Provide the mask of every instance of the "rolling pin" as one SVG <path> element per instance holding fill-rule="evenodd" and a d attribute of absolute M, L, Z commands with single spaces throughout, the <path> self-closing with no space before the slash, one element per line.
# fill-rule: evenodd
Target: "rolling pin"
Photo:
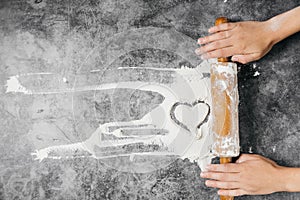
<path fill-rule="evenodd" d="M 214 138 L 214 143 L 212 149 L 212 154 L 215 156 L 220 157 L 220 164 L 231 163 L 232 161 L 232 157 L 238 156 L 240 151 L 239 144 L 238 117 L 238 98 L 237 75 L 237 64 L 230 62 L 228 58 L 218 58 L 218 62 L 211 65 L 211 81 L 212 103 L 212 117 L 213 121 L 212 126 L 212 130 Z M 220 24 L 228 22 L 227 18 L 221 17 L 216 19 L 215 24 L 216 26 Z M 220 196 L 220 200 L 233 200 L 235 197 L 225 196 Z"/>

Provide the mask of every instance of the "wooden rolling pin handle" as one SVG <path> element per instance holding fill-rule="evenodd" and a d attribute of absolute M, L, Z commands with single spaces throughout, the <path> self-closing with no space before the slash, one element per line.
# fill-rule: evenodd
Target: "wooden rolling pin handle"
<path fill-rule="evenodd" d="M 220 17 L 216 19 L 215 22 L 215 26 L 217 26 L 221 24 L 229 22 L 227 21 L 229 20 L 225 17 Z M 225 57 L 220 57 L 222 58 L 218 58 L 218 62 L 228 62 L 229 60 L 229 59 Z"/>
<path fill-rule="evenodd" d="M 232 163 L 230 162 L 232 162 L 232 158 L 230 157 L 220 157 L 220 164 Z"/>
<path fill-rule="evenodd" d="M 230 157 L 220 157 L 220 164 L 222 164 L 231 163 L 232 162 L 232 158 Z M 232 196 L 222 196 L 221 194 L 220 199 L 221 200 L 234 200 L 234 197 Z"/>

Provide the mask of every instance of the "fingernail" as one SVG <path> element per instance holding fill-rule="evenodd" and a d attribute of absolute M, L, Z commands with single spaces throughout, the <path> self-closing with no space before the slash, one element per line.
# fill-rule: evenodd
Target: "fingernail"
<path fill-rule="evenodd" d="M 206 56 L 205 54 L 201 56 L 201 58 L 202 60 L 206 60 L 207 58 L 207 54 Z"/>
<path fill-rule="evenodd" d="M 213 31 L 213 27 L 211 28 L 209 28 L 208 31 L 210 33 L 214 32 Z"/>
<path fill-rule="evenodd" d="M 205 172 L 201 172 L 200 175 L 203 179 L 204 178 L 207 176 L 207 173 Z"/>
<path fill-rule="evenodd" d="M 198 44 L 204 44 L 206 39 L 204 38 L 199 38 L 198 40 Z"/>
<path fill-rule="evenodd" d="M 202 52 L 199 48 L 195 50 L 195 52 L 197 55 L 201 55 L 202 53 Z"/>
<path fill-rule="evenodd" d="M 209 186 L 210 181 L 209 183 L 208 179 L 206 182 L 205 180 L 205 185 L 208 186 Z"/>

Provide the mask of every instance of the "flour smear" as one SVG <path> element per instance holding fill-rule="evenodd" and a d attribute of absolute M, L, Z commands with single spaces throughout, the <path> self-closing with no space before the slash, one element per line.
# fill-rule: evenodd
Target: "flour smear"
<path fill-rule="evenodd" d="M 87 86 L 74 89 L 70 88 L 60 89 L 59 88 L 45 91 L 36 91 L 27 88 L 20 83 L 18 75 L 10 77 L 7 81 L 7 93 L 22 93 L 28 95 L 53 94 L 89 91 L 98 91 L 114 89 L 132 89 L 146 91 L 157 92 L 163 96 L 164 100 L 159 106 L 155 108 L 138 120 L 115 122 L 111 122 L 100 124 L 97 130 L 93 132 L 87 140 L 80 142 L 50 146 L 39 149 L 32 153 L 35 159 L 41 161 L 45 159 L 70 159 L 74 153 L 81 152 L 83 157 L 91 157 L 97 159 L 122 158 L 127 158 L 131 161 L 144 156 L 172 156 L 184 159 L 188 159 L 192 162 L 197 162 L 200 167 L 204 170 L 205 166 L 210 163 L 211 158 L 210 151 L 212 143 L 212 137 L 210 133 L 210 127 L 211 119 L 209 112 L 211 103 L 210 84 L 210 78 L 203 75 L 209 73 L 210 63 L 204 61 L 198 66 L 194 68 L 183 66 L 180 68 L 144 68 L 141 70 L 156 70 L 171 71 L 174 75 L 174 81 L 170 84 L 161 84 L 150 82 L 135 81 L 121 82 L 116 82 Z M 156 145 L 163 148 L 161 151 L 139 152 L 128 152 L 115 155 L 108 152 L 104 155 L 103 153 L 99 154 L 99 150 L 103 151 L 104 147 L 110 151 L 121 146 L 134 144 L 151 145 Z M 145 126 L 165 130 L 166 134 L 152 134 L 130 135 L 122 133 L 126 128 L 132 130 L 138 130 L 143 131 Z M 171 111 L 173 105 L 179 102 L 192 105 L 197 99 L 206 102 L 193 106 L 180 105 L 175 111 L 176 119 L 189 127 L 188 131 L 176 123 L 171 117 Z M 48 127 L 41 125 L 34 126 L 29 134 L 38 134 L 42 132 L 47 132 Z M 136 70 L 136 68 L 120 68 L 117 70 Z M 201 127 L 196 127 L 201 123 Z M 114 130 L 110 129 L 114 126 Z M 111 136 L 112 138 L 106 137 Z"/>

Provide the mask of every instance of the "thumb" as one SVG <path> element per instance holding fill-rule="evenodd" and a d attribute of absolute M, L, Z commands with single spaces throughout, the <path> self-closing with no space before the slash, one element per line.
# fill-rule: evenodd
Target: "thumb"
<path fill-rule="evenodd" d="M 240 63 L 245 64 L 249 62 L 254 61 L 258 59 L 258 55 L 254 54 L 247 54 L 245 55 L 236 55 L 232 56 L 231 60 L 235 62 L 239 62 Z"/>
<path fill-rule="evenodd" d="M 236 163 L 240 163 L 250 160 L 256 160 L 257 159 L 257 155 L 255 154 L 242 154 L 238 159 L 236 162 Z"/>

